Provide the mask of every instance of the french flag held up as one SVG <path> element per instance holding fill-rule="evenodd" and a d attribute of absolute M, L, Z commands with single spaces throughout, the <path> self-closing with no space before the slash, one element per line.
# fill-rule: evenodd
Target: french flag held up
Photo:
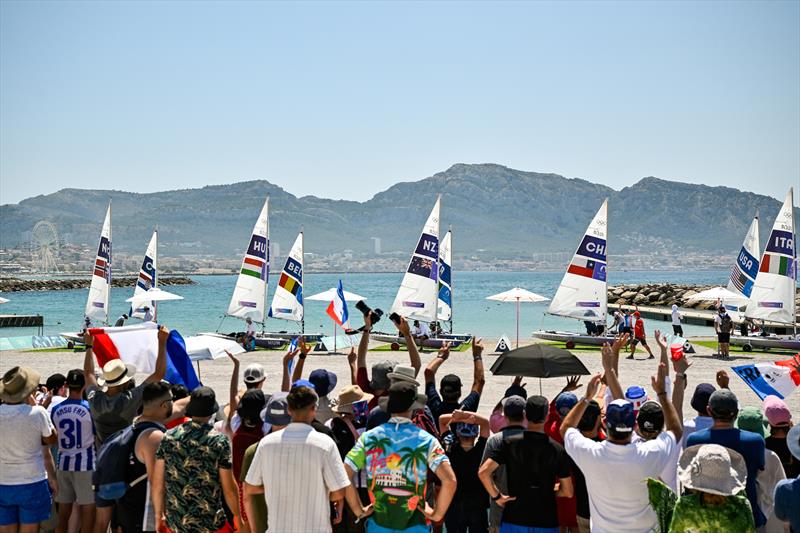
<path fill-rule="evenodd" d="M 344 297 L 342 283 L 340 279 L 339 281 L 337 291 L 326 310 L 327 314 L 339 325 L 345 330 L 349 329 L 349 315 L 347 305 Z"/>
<path fill-rule="evenodd" d="M 732 367 L 734 371 L 762 400 L 768 395 L 774 395 L 785 400 L 800 384 L 800 353 L 791 359 L 769 363 L 758 363 Z"/>
<path fill-rule="evenodd" d="M 113 359 L 120 359 L 124 362 L 135 366 L 138 373 L 150 374 L 154 371 L 158 350 L 158 325 L 152 322 L 145 322 L 141 324 L 119 327 L 93 328 L 89 330 L 93 337 L 93 351 L 100 367 Z M 183 384 L 191 391 L 197 388 L 200 384 L 186 349 L 184 340 L 176 330 L 172 330 L 167 340 L 167 368 L 165 379 L 172 384 Z"/>

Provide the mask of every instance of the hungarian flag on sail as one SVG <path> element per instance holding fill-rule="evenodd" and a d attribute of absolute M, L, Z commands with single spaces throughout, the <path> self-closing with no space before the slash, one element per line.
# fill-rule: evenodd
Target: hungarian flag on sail
<path fill-rule="evenodd" d="M 769 395 L 774 395 L 785 400 L 800 384 L 800 353 L 791 359 L 769 363 L 758 363 L 732 367 L 734 371 L 762 400 Z"/>
<path fill-rule="evenodd" d="M 248 249 L 244 257 L 240 273 L 261 279 L 265 280 L 267 276 L 268 250 L 268 242 L 266 238 L 259 235 L 253 234 Z"/>
<path fill-rule="evenodd" d="M 339 325 L 345 330 L 349 329 L 349 315 L 347 305 L 344 297 L 342 283 L 339 279 L 338 287 L 332 300 L 326 310 L 327 314 Z"/>
<path fill-rule="evenodd" d="M 100 367 L 113 359 L 119 359 L 136 367 L 138 373 L 150 374 L 154 371 L 158 352 L 158 326 L 152 322 L 120 327 L 93 328 L 89 330 L 93 337 L 93 351 Z M 190 391 L 200 385 L 185 346 L 184 340 L 176 330 L 172 330 L 167 340 L 167 371 L 164 378 L 172 384 L 184 384 Z"/>

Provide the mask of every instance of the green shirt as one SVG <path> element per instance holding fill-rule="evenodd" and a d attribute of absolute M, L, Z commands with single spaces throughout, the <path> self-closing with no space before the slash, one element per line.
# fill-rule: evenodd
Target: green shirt
<path fill-rule="evenodd" d="M 250 497 L 251 507 L 251 514 L 246 515 L 252 531 L 260 533 L 267 530 L 268 518 L 268 511 L 265 499 L 263 495 L 257 495 L 254 497 Z M 258 442 L 247 448 L 243 459 L 239 482 L 243 485 L 258 446 Z"/>
<path fill-rule="evenodd" d="M 724 531 L 728 531 L 740 533 L 755 533 L 754 519 L 750 505 L 746 497 L 742 495 L 728 496 L 721 505 L 704 505 L 699 494 L 689 494 L 678 499 L 674 509 L 670 526 L 669 533 L 694 533 Z"/>
<path fill-rule="evenodd" d="M 228 438 L 215 430 L 208 424 L 201 425 L 190 421 L 166 432 L 155 457 L 165 461 L 165 509 L 167 525 L 172 532 L 187 532 L 216 531 L 224 526 L 226 519 L 222 504 L 223 496 L 218 469 L 231 469 L 231 447 Z"/>

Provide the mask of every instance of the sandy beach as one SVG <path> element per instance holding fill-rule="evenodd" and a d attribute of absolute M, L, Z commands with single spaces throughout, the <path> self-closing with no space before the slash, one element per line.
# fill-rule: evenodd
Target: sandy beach
<path fill-rule="evenodd" d="M 748 386 L 730 370 L 731 366 L 745 364 L 758 360 L 771 361 L 787 357 L 760 353 L 734 353 L 731 361 L 723 361 L 712 356 L 713 350 L 700 346 L 695 346 L 697 353 L 690 357 L 692 365 L 688 372 L 689 387 L 684 399 L 684 415 L 693 414 L 689 402 L 695 385 L 702 382 L 715 383 L 716 371 L 726 368 L 731 376 L 730 387 L 739 398 L 740 406 L 760 406 L 760 401 Z M 58 372 L 66 374 L 69 369 L 82 367 L 83 352 L 35 352 L 5 351 L 0 354 L 0 373 L 16 365 L 29 366 L 40 372 L 44 381 L 48 375 Z M 226 358 L 200 362 L 200 377 L 203 383 L 214 388 L 221 404 L 226 403 L 232 367 L 230 361 Z M 642 385 L 652 394 L 650 378 L 656 371 L 656 360 L 646 360 L 646 355 L 639 351 L 635 361 L 620 359 L 620 379 L 623 386 Z M 259 351 L 241 354 L 242 368 L 255 361 L 265 366 L 267 378 L 265 392 L 273 391 L 280 387 L 282 351 Z M 505 376 L 493 376 L 489 369 L 498 356 L 494 354 L 485 354 L 486 383 L 479 412 L 488 415 L 513 379 Z M 337 390 L 349 383 L 349 371 L 345 355 L 310 355 L 306 361 L 304 377 L 317 368 L 327 368 L 338 375 Z M 472 380 L 472 358 L 469 350 L 465 352 L 454 352 L 440 370 L 436 379 L 447 373 L 454 373 L 460 376 L 467 392 Z M 408 364 L 407 352 L 371 351 L 368 356 L 368 365 L 382 360 L 389 359 Z M 601 368 L 599 351 L 574 351 L 590 372 L 599 372 Z M 565 383 L 565 378 L 541 379 L 542 392 L 549 400 L 560 392 Z M 796 393 L 786 400 L 792 412 L 800 415 L 800 395 Z M 537 394 L 539 390 L 539 379 L 526 378 L 528 394 Z M 432 351 L 421 354 L 424 367 L 435 355 Z M 489 351 L 496 344 L 495 340 L 488 339 L 483 342 Z M 584 378 L 581 383 L 586 383 L 589 378 Z"/>

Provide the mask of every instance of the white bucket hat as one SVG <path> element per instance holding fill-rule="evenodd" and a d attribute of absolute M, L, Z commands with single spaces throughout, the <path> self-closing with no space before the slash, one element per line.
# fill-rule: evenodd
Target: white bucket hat
<path fill-rule="evenodd" d="M 126 364 L 120 359 L 114 359 L 107 362 L 103 367 L 102 376 L 97 379 L 98 384 L 102 387 L 111 387 L 123 385 L 132 379 L 135 375 L 137 370 L 134 365 Z"/>
<path fill-rule="evenodd" d="M 416 371 L 412 366 L 396 365 L 393 371 L 387 374 L 387 377 L 393 382 L 397 382 L 401 381 L 411 383 L 419 388 L 420 384 L 415 378 Z"/>
<path fill-rule="evenodd" d="M 729 496 L 737 493 L 745 489 L 747 472 L 745 460 L 742 455 L 735 451 L 716 444 L 705 444 L 687 447 L 680 457 L 678 468 L 678 478 L 685 487 L 700 491 L 723 496 Z"/>

